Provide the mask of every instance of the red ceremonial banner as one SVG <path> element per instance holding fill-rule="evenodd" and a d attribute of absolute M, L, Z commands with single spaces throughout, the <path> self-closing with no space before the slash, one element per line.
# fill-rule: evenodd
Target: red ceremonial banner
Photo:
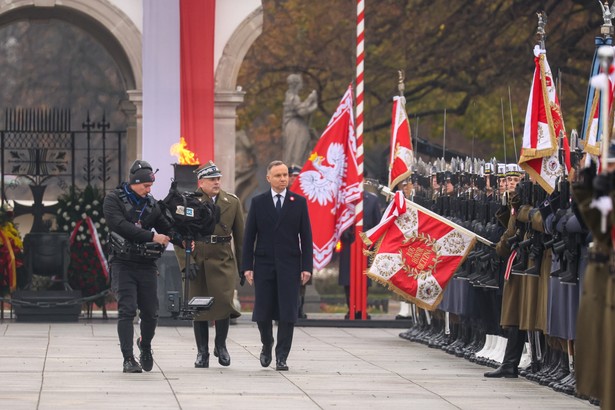
<path fill-rule="evenodd" d="M 202 160 L 214 157 L 214 54 L 215 0 L 180 0 L 180 62 L 181 116 L 181 137 L 185 138 L 189 150 Z M 168 136 L 174 140 L 178 136 Z"/>
<path fill-rule="evenodd" d="M 372 264 L 367 273 L 369 277 L 389 287 L 395 292 L 420 307 L 430 310 L 435 309 L 442 299 L 443 292 L 459 265 L 464 261 L 476 242 L 476 236 L 459 230 L 443 220 L 437 219 L 406 202 L 402 193 L 398 191 L 394 199 L 385 212 L 380 224 L 362 236 L 365 243 L 369 246 L 375 243 L 375 256 Z"/>
<path fill-rule="evenodd" d="M 527 109 L 522 148 L 519 161 L 519 165 L 539 183 L 545 191 L 550 194 L 554 191 L 557 179 L 562 175 L 562 166 L 565 166 L 565 173 L 570 169 L 570 150 L 555 85 L 545 51 L 536 46 L 534 50 L 535 59 L 535 69 Z M 559 154 L 559 135 L 563 135 L 564 160 L 565 164 L 560 165 Z"/>
<path fill-rule="evenodd" d="M 355 205 L 361 199 L 356 156 L 356 140 L 354 128 L 352 89 L 349 87 L 307 161 L 290 190 L 307 198 L 310 218 L 312 225 L 314 260 L 314 269 L 321 269 L 327 265 L 331 259 L 335 246 L 344 230 L 353 225 L 355 221 Z"/>
<path fill-rule="evenodd" d="M 388 185 L 392 192 L 398 184 L 410 176 L 413 159 L 413 155 L 411 139 L 411 135 L 408 118 L 405 109 L 405 97 L 396 96 L 393 100 L 393 108 L 391 130 L 390 157 Z"/>

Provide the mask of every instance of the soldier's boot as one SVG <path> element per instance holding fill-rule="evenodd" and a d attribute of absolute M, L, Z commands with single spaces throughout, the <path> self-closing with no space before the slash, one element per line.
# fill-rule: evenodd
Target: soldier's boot
<path fill-rule="evenodd" d="M 501 366 L 496 369 L 496 370 L 484 373 L 484 377 L 491 378 L 518 378 L 518 367 L 525 343 L 525 332 L 521 332 L 518 328 L 511 328 L 508 332 L 508 336 L 506 348 L 503 360 Z"/>
<path fill-rule="evenodd" d="M 230 356 L 226 347 L 226 339 L 227 339 L 230 321 L 230 317 L 225 319 L 215 321 L 216 334 L 215 339 L 215 345 L 213 353 L 215 357 L 218 357 L 218 361 L 220 365 L 224 366 L 228 366 L 231 364 L 231 360 Z"/>
<path fill-rule="evenodd" d="M 209 325 L 207 321 L 193 321 L 193 325 L 197 350 L 198 351 L 195 363 L 194 364 L 196 368 L 209 368 L 209 361 L 208 342 L 209 332 L 208 327 Z"/>

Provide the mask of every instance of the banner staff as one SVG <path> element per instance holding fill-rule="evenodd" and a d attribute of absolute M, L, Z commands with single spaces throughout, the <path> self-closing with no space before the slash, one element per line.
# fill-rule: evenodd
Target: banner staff
<path fill-rule="evenodd" d="M 363 273 L 367 266 L 366 257 L 363 253 L 363 243 L 359 239 L 363 229 L 363 126 L 364 92 L 364 16 L 365 0 L 357 0 L 356 52 L 356 133 L 356 157 L 359 180 L 360 197 L 355 209 L 355 240 L 351 246 L 351 275 L 349 319 L 354 320 L 356 312 L 360 310 L 363 319 L 367 319 L 367 277 Z"/>
<path fill-rule="evenodd" d="M 515 162 L 518 163 L 518 154 L 516 143 L 516 138 L 515 133 L 513 116 L 512 107 L 511 90 L 509 84 L 508 88 L 509 106 L 509 107 L 511 126 L 513 141 L 513 146 L 515 154 Z"/>
<path fill-rule="evenodd" d="M 607 173 L 607 164 L 610 139 L 611 124 L 609 120 L 609 82 L 608 75 L 614 56 L 613 47 L 609 46 L 601 46 L 598 50 L 598 57 L 602 71 L 601 75 L 597 76 L 600 83 L 601 95 L 601 102 L 600 106 L 601 110 L 601 121 L 603 125 L 602 130 L 602 138 L 601 173 Z"/>

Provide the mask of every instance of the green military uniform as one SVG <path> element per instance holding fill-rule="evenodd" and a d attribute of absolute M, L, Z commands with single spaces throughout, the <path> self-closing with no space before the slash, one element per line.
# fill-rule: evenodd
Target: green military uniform
<path fill-rule="evenodd" d="M 611 223 L 608 223 L 606 232 L 601 232 L 601 222 L 602 216 L 599 210 L 591 207 L 594 192 L 588 187 L 574 184 L 573 189 L 573 194 L 586 225 L 591 231 L 593 238 L 593 242 L 589 249 L 589 258 L 583 280 L 577 323 L 575 347 L 575 358 L 576 386 L 578 393 L 610 402 L 611 407 L 603 407 L 613 409 L 613 373 L 615 365 L 613 361 L 613 334 L 614 322 L 612 309 L 610 315 L 610 323 L 605 322 L 609 317 L 605 312 L 606 308 L 608 284 L 610 281 L 612 290 L 613 277 L 609 272 L 609 261 L 612 250 L 610 235 L 613 217 L 611 212 Z M 609 363 L 606 352 L 610 352 L 611 358 Z M 612 304 L 613 297 L 611 293 L 610 298 Z"/>
<path fill-rule="evenodd" d="M 520 283 L 519 297 L 516 301 L 516 307 L 519 312 L 519 328 L 523 330 L 534 330 L 536 323 L 536 305 L 538 285 L 538 278 L 535 276 L 525 275 L 527 276 L 511 275 L 511 278 L 516 276 Z M 529 216 L 532 206 L 526 204 L 521 206 L 517 215 L 517 221 L 524 223 L 529 222 Z M 529 259 L 527 268 L 533 267 L 533 262 Z M 529 238 L 529 228 L 528 231 L 523 239 L 524 240 Z M 529 252 L 528 248 L 525 252 Z"/>
<path fill-rule="evenodd" d="M 522 288 L 521 276 L 511 275 L 504 285 L 502 297 L 502 307 L 500 323 L 502 327 L 515 327 L 519 326 L 520 319 L 519 315 L 518 302 Z M 506 259 L 510 256 L 511 250 L 507 240 L 515 235 L 517 230 L 516 223 L 516 214 L 511 210 L 515 208 L 509 208 L 508 212 L 503 210 L 499 211 L 496 216 L 501 223 L 507 223 L 507 229 L 502 235 L 500 240 L 496 246 L 496 251 L 502 258 Z"/>
<path fill-rule="evenodd" d="M 601 408 L 615 410 L 615 389 L 612 387 L 615 386 L 615 281 L 615 255 L 611 248 L 610 255 L 610 264 L 609 274 L 605 288 L 606 290 L 603 325 L 604 330 L 603 341 L 605 348 L 605 356 L 603 362 L 603 369 L 604 373 L 603 382 L 603 393 L 601 397 Z M 611 224 L 615 227 L 615 215 L 611 214 Z M 613 195 L 611 195 L 614 201 Z"/>
<path fill-rule="evenodd" d="M 220 219 L 212 236 L 227 238 L 232 235 L 232 241 L 234 245 L 234 254 L 230 241 L 226 240 L 222 242 L 208 243 L 197 241 L 192 256 L 199 269 L 199 273 L 196 279 L 190 282 L 189 297 L 198 296 L 214 296 L 213 306 L 208 310 L 200 313 L 195 317 L 194 321 L 208 321 L 240 317 L 240 312 L 233 306 L 233 299 L 237 281 L 242 248 L 244 225 L 244 216 L 240 200 L 235 195 L 221 190 L 216 199 L 216 204 L 220 209 Z M 185 253 L 181 248 L 175 248 L 181 270 L 185 267 Z M 203 194 L 201 201 L 212 201 L 207 195 Z"/>
<path fill-rule="evenodd" d="M 532 331 L 537 330 L 545 331 L 547 326 L 547 316 L 548 286 L 551 264 L 551 250 L 544 250 L 541 260 L 535 261 L 530 260 L 528 264 L 528 268 L 532 267 L 536 263 L 540 264 L 539 276 L 531 275 L 521 276 L 522 289 L 520 293 L 520 297 L 518 304 L 520 320 L 519 327 L 520 329 Z M 529 223 L 529 229 L 542 234 L 544 231 L 542 216 L 538 210 L 529 205 L 522 205 L 519 210 L 517 220 L 523 223 Z"/>

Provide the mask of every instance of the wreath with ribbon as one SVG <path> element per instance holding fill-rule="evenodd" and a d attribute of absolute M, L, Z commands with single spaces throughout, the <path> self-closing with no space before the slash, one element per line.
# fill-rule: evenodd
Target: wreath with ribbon
<path fill-rule="evenodd" d="M 23 243 L 21 237 L 17 228 L 13 221 L 14 216 L 12 210 L 3 204 L 0 207 L 0 295 L 4 296 L 16 289 L 17 285 L 17 271 L 23 264 Z"/>
<path fill-rule="evenodd" d="M 101 292 L 109 288 L 109 272 L 104 247 L 106 245 L 108 232 L 103 213 L 103 201 L 104 195 L 102 191 L 89 185 L 85 189 L 81 190 L 72 186 L 68 193 L 58 198 L 58 207 L 56 215 L 57 231 L 70 233 L 70 246 L 71 260 L 68 272 L 69 285 L 74 289 L 81 289 L 83 296 L 87 297 Z M 96 301 L 99 305 L 105 301 Z"/>

